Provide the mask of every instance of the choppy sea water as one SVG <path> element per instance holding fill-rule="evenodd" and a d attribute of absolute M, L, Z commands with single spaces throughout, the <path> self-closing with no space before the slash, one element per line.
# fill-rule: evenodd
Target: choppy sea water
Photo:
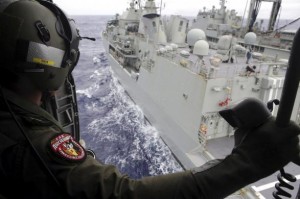
<path fill-rule="evenodd" d="M 105 26 L 106 21 L 112 18 L 111 16 L 73 16 L 80 31 L 80 36 L 94 37 L 97 41 L 82 40 L 80 46 L 81 56 L 78 64 L 73 73 L 75 79 L 77 94 L 80 122 L 81 137 L 85 140 L 87 147 L 93 150 L 96 154 L 98 160 L 107 164 L 112 164 L 119 168 L 121 173 L 126 174 L 133 178 L 137 179 L 142 177 L 176 172 L 183 170 L 173 156 L 169 149 L 160 138 L 156 129 L 147 123 L 143 114 L 139 106 L 133 103 L 119 83 L 114 75 L 106 56 L 101 37 L 101 33 Z"/>

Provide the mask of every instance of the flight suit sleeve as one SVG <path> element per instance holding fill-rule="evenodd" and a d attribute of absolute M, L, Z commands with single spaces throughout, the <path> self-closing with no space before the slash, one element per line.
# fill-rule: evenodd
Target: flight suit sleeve
<path fill-rule="evenodd" d="M 146 177 L 139 180 L 132 180 L 128 176 L 120 174 L 114 166 L 101 164 L 89 156 L 82 156 L 80 145 L 64 134 L 58 134 L 55 138 L 51 138 L 47 141 L 43 141 L 45 136 L 41 139 L 36 138 L 37 148 L 43 155 L 50 169 L 65 188 L 69 196 L 73 198 L 129 199 L 189 199 L 193 198 L 206 199 L 218 199 L 223 198 L 250 183 L 272 174 L 298 156 L 299 152 L 298 148 L 300 129 L 297 125 L 291 124 L 287 127 L 283 128 L 277 127 L 273 120 L 271 120 L 255 130 L 251 131 L 239 146 L 235 147 L 231 154 L 227 156 L 224 160 L 216 160 L 189 171 L 151 177 Z M 67 144 L 60 147 L 65 147 L 70 145 L 72 149 L 79 148 L 73 157 L 69 157 L 68 154 L 64 154 L 59 151 L 54 151 L 62 144 Z M 67 151 L 68 148 L 60 148 Z"/>
<path fill-rule="evenodd" d="M 100 198 L 107 199 L 105 198 L 139 199 L 174 199 L 201 198 L 201 192 L 197 187 L 191 172 L 183 172 L 165 175 L 150 177 L 146 177 L 140 180 L 131 180 L 128 176 L 120 174 L 114 166 L 108 165 L 102 165 L 92 158 L 88 156 L 84 162 L 66 170 L 60 174 L 59 179 L 64 181 L 66 188 L 67 186 L 68 194 L 72 197 L 80 196 L 82 195 L 86 198 Z"/>
<path fill-rule="evenodd" d="M 201 198 L 201 190 L 198 189 L 197 185 L 192 173 L 189 171 L 165 175 L 144 178 L 139 180 L 135 180 L 131 179 L 126 175 L 121 174 L 115 166 L 102 164 L 88 155 L 83 158 L 71 160 L 66 154 L 62 154 L 53 151 L 58 145 L 63 144 L 65 139 L 63 134 L 58 134 L 53 139 L 53 135 L 44 133 L 39 136 L 35 135 L 32 139 L 35 146 L 43 158 L 49 168 L 63 188 L 71 198 L 104 199 L 159 199 L 174 199 Z M 72 140 L 73 148 L 78 143 Z M 80 156 L 80 150 L 77 150 L 77 155 Z"/>
<path fill-rule="evenodd" d="M 69 158 L 67 154 L 62 154 L 58 151 L 54 152 L 58 145 L 65 143 L 67 135 L 63 134 L 59 134 L 54 137 L 43 133 L 43 135 L 34 137 L 33 141 L 38 151 L 40 152 L 49 168 L 53 173 L 64 189 L 71 198 L 104 199 L 189 199 L 193 198 L 204 199 L 220 199 L 220 196 L 234 191 L 243 185 L 245 180 L 240 178 L 242 176 L 233 177 L 236 174 L 245 174 L 248 172 L 236 167 L 234 161 L 215 161 L 213 164 L 209 163 L 195 170 L 187 171 L 164 175 L 143 178 L 139 180 L 134 180 L 125 175 L 122 175 L 115 166 L 101 164 L 90 156 L 81 156 L 80 150 L 77 150 L 77 157 L 82 157 L 78 159 Z M 227 183 L 226 177 L 232 177 L 231 182 Z M 74 147 L 79 143 L 72 141 Z M 222 183 L 225 183 L 222 187 Z"/>

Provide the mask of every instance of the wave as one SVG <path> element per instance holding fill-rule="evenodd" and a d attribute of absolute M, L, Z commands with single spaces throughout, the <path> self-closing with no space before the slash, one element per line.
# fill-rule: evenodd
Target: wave
<path fill-rule="evenodd" d="M 173 156 L 169 149 L 160 138 L 157 130 L 148 123 L 144 115 L 138 105 L 134 104 L 114 76 L 110 66 L 109 67 L 105 53 L 101 53 L 92 59 L 94 64 L 98 66 L 89 77 L 87 81 L 91 84 L 86 88 L 77 90 L 80 114 L 80 118 L 83 118 L 84 124 L 82 136 L 86 141 L 88 147 L 95 151 L 99 160 L 107 164 L 112 164 L 118 167 L 121 172 L 135 179 L 145 176 L 150 176 L 181 171 L 182 169 Z"/>

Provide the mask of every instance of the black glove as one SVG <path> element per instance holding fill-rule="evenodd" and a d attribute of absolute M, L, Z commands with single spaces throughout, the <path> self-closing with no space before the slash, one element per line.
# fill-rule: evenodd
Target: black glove
<path fill-rule="evenodd" d="M 291 161 L 297 160 L 299 157 L 299 140 L 298 135 L 300 134 L 300 130 L 299 126 L 292 122 L 286 127 L 278 127 L 275 122 L 272 116 L 267 122 L 256 129 L 252 131 L 248 131 L 243 129 L 240 129 L 235 132 L 235 136 L 239 138 L 239 135 L 245 135 L 241 140 L 240 138 L 240 143 L 236 143 L 235 147 L 232 152 L 232 154 L 236 154 L 244 157 L 248 159 L 253 162 L 258 175 L 261 177 L 265 177 L 272 174 L 279 169 L 283 167 Z"/>
<path fill-rule="evenodd" d="M 203 198 L 216 199 L 223 198 L 237 190 L 264 177 L 268 176 L 283 167 L 288 163 L 299 157 L 299 140 L 300 128 L 292 122 L 285 128 L 278 127 L 275 123 L 274 118 L 270 118 L 267 122 L 253 130 L 241 129 L 237 129 L 236 134 L 237 141 L 235 147 L 230 155 L 226 157 L 223 161 L 203 170 L 202 168 L 197 168 L 192 170 L 193 173 L 198 185 L 205 197 Z"/>

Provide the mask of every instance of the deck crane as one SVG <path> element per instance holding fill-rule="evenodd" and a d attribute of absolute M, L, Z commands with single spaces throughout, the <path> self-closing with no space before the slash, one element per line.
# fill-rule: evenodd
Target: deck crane
<path fill-rule="evenodd" d="M 281 5 L 282 0 L 251 0 L 249 9 L 249 13 L 247 22 L 248 32 L 249 32 L 253 31 L 253 26 L 256 20 L 260 7 L 262 2 L 273 2 L 272 11 L 271 10 L 270 20 L 268 26 L 268 30 L 266 31 L 273 31 L 274 27 Z"/>

